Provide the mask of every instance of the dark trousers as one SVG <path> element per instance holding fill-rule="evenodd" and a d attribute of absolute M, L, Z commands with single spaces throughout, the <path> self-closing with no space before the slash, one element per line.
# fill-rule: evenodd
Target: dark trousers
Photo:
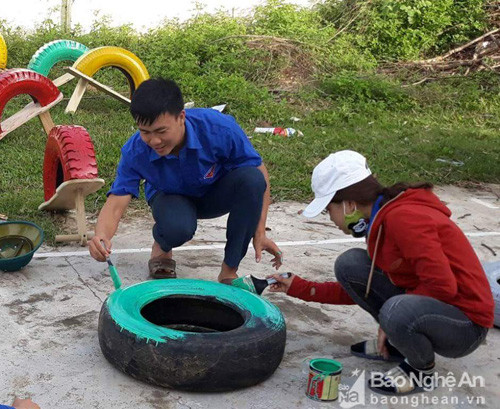
<path fill-rule="evenodd" d="M 423 369 L 434 363 L 435 353 L 447 357 L 456 358 L 465 356 L 473 352 L 481 343 L 485 339 L 488 329 L 473 322 L 458 308 L 431 297 L 405 294 L 405 290 L 395 286 L 383 272 L 375 269 L 369 296 L 365 300 L 365 295 L 371 262 L 366 250 L 356 247 L 345 252 L 338 257 L 335 264 L 335 272 L 337 279 L 355 302 L 362 308 L 372 315 L 387 335 L 389 342 L 401 352 L 412 366 L 418 369 Z"/>
<path fill-rule="evenodd" d="M 153 229 L 153 236 L 155 240 L 166 253 L 174 248 L 181 246 L 193 237 L 197 228 L 197 220 L 215 218 L 229 213 L 227 224 L 225 253 L 224 262 L 231 267 L 237 267 L 247 252 L 250 241 L 254 235 L 262 212 L 263 197 L 266 189 L 266 182 L 262 172 L 254 167 L 242 167 L 231 171 L 213 184 L 205 195 L 199 198 L 177 195 L 166 194 L 162 192 L 156 193 L 149 202 L 155 222 Z"/>

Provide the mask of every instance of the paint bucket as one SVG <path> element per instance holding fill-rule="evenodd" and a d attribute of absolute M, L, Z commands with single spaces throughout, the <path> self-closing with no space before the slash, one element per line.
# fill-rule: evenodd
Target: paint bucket
<path fill-rule="evenodd" d="M 311 359 L 309 363 L 309 372 L 306 392 L 306 396 L 317 401 L 332 401 L 338 399 L 338 391 L 342 368 L 342 364 L 339 362 L 331 359 L 321 358 Z"/>

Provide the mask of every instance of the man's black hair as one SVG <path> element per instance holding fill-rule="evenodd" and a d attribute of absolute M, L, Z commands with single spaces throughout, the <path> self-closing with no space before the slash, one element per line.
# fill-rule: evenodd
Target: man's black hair
<path fill-rule="evenodd" d="M 172 80 L 160 78 L 146 80 L 141 83 L 134 93 L 131 100 L 130 111 L 137 124 L 151 125 L 160 115 L 167 113 L 177 117 L 184 108 L 184 104 L 181 91 L 177 84 Z"/>

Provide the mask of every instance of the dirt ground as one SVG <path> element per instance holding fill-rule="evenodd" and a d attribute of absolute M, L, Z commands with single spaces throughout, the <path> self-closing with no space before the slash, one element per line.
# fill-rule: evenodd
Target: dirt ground
<path fill-rule="evenodd" d="M 368 361 L 349 355 L 349 345 L 376 336 L 377 325 L 369 315 L 356 306 L 337 306 L 308 303 L 280 294 L 263 293 L 265 297 L 279 307 L 285 316 L 287 325 L 287 343 L 284 359 L 273 376 L 257 386 L 234 392 L 214 394 L 187 393 L 164 389 L 139 382 L 118 371 L 106 361 L 100 350 L 97 335 L 97 319 L 103 302 L 113 289 L 106 264 L 93 261 L 85 249 L 75 244 L 56 247 L 43 246 L 29 265 L 20 272 L 0 274 L 0 323 L 2 330 L 0 349 L 0 403 L 10 403 L 14 395 L 29 396 L 43 408 L 59 409 L 92 408 L 99 409 L 224 408 L 308 408 L 349 407 L 346 402 L 316 403 L 305 396 L 306 375 L 302 371 L 303 362 L 314 357 L 326 357 L 338 360 L 343 364 L 342 385 L 352 386 L 360 374 L 391 369 L 394 364 Z M 297 213 L 304 207 L 303 203 L 288 202 L 271 205 L 268 236 L 281 244 L 285 259 L 282 271 L 291 271 L 305 278 L 319 281 L 334 280 L 333 265 L 337 256 L 351 247 L 364 247 L 364 242 L 344 235 L 331 224 L 325 215 L 309 222 Z M 437 357 L 438 373 L 446 376 L 452 374 L 459 381 L 464 373 L 484 379 L 484 385 L 443 388 L 416 396 L 420 401 L 384 401 L 382 396 L 363 390 L 365 406 L 400 408 L 413 407 L 464 408 L 469 407 L 496 408 L 500 407 L 500 330 L 493 327 L 484 343 L 470 356 L 453 360 Z M 479 190 L 454 187 L 437 187 L 437 193 L 453 212 L 453 219 L 467 234 L 480 259 L 485 262 L 500 261 L 500 186 L 490 185 Z M 226 218 L 200 221 L 195 238 L 175 254 L 179 277 L 215 280 L 222 260 Z M 146 280 L 152 222 L 151 217 L 130 217 L 121 226 L 115 239 L 113 259 L 125 286 Z M 240 273 L 263 277 L 271 272 L 268 256 L 256 265 L 251 247 L 240 268 Z"/>

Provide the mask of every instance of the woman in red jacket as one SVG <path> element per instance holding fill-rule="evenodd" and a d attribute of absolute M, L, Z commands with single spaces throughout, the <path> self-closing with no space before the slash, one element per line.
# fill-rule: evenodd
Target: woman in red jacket
<path fill-rule="evenodd" d="M 399 366 L 385 373 L 383 378 L 370 378 L 369 386 L 377 392 L 389 394 L 405 394 L 428 389 L 433 377 L 435 354 L 455 358 L 470 354 L 482 343 L 493 324 L 494 303 L 489 284 L 477 256 L 464 234 L 450 219 L 451 212 L 432 191 L 432 184 L 409 185 L 400 183 L 388 188 L 381 185 L 372 175 L 363 156 L 353 151 L 339 151 L 326 158 L 314 170 L 311 184 L 316 197 L 303 213 L 307 217 L 314 217 L 326 210 L 335 224 L 345 233 L 360 237 L 366 236 L 368 250 L 353 248 L 340 255 L 335 264 L 336 282 L 317 283 L 304 280 L 297 276 L 286 279 L 276 275 L 278 283 L 271 287 L 271 291 L 281 291 L 304 300 L 333 304 L 356 304 L 372 315 L 379 324 L 378 340 L 359 342 L 351 347 L 351 353 L 369 359 L 399 361 Z"/>

